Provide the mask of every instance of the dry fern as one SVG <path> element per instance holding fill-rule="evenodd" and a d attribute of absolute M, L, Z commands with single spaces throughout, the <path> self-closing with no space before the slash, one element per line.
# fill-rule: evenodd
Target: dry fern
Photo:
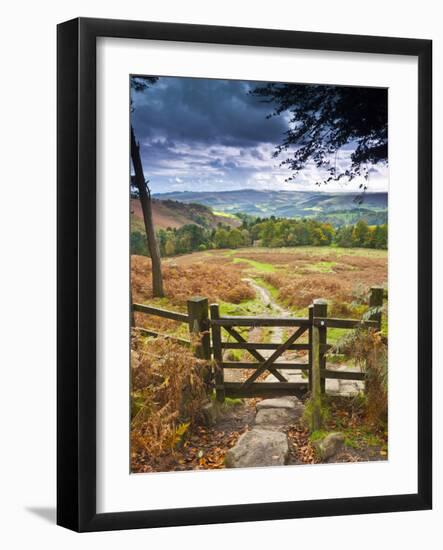
<path fill-rule="evenodd" d="M 132 380 L 131 403 L 131 444 L 133 453 L 141 449 L 152 457 L 156 457 L 166 453 L 172 453 L 187 431 L 199 418 L 201 406 L 207 399 L 207 389 L 205 385 L 205 375 L 208 365 L 203 361 L 196 359 L 191 350 L 185 348 L 179 344 L 167 339 L 148 339 L 134 334 L 132 341 L 131 364 Z"/>

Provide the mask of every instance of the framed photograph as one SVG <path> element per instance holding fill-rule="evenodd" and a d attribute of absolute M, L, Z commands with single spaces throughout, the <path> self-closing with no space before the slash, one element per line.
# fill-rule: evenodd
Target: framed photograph
<path fill-rule="evenodd" d="M 430 509 L 432 505 L 431 262 L 431 104 L 432 42 L 427 40 L 80 18 L 58 25 L 58 524 L 76 532 Z"/>

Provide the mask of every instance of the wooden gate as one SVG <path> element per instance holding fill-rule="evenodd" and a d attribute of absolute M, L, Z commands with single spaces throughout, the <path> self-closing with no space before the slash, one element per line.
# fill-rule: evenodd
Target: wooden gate
<path fill-rule="evenodd" d="M 301 343 L 296 341 L 307 332 L 310 333 L 311 319 L 303 318 L 221 317 L 219 313 L 219 308 L 217 304 L 210 305 L 213 354 L 216 365 L 215 380 L 217 399 L 222 401 L 225 396 L 232 397 L 241 397 L 286 395 L 308 389 L 308 381 L 304 384 L 289 382 L 278 369 L 290 370 L 297 369 L 310 371 L 311 357 L 307 363 L 287 362 L 276 362 L 286 350 L 307 350 L 311 356 L 311 342 Z M 249 343 L 239 332 L 238 327 L 284 327 L 293 330 L 291 335 L 282 343 Z M 236 361 L 223 361 L 223 352 L 227 349 L 237 349 L 246 350 L 255 361 L 246 362 Z M 224 373 L 225 369 L 249 369 L 254 371 L 244 382 L 233 382 L 225 381 Z M 257 381 L 265 371 L 277 377 L 278 383 Z M 223 340 L 223 329 L 234 341 Z M 266 357 L 260 352 L 268 349 L 273 352 Z"/>
<path fill-rule="evenodd" d="M 325 392 L 325 379 L 330 378 L 364 380 L 364 373 L 327 370 L 326 365 L 326 353 L 331 347 L 327 342 L 327 328 L 351 329 L 361 326 L 372 327 L 379 330 L 381 326 L 381 316 L 380 309 L 383 302 L 383 288 L 372 288 L 370 294 L 369 307 L 374 309 L 367 319 L 340 319 L 327 317 L 327 301 L 315 300 L 308 310 L 309 314 L 307 318 L 285 317 L 246 317 L 220 316 L 218 304 L 211 304 L 210 309 L 210 322 L 212 337 L 212 348 L 215 365 L 215 384 L 217 400 L 223 401 L 225 397 L 269 397 L 302 393 L 308 390 L 321 392 Z M 239 331 L 239 327 L 284 327 L 293 333 L 281 343 L 260 343 L 248 342 Z M 246 350 L 254 360 L 249 362 L 239 361 L 224 361 L 223 354 L 226 349 Z M 254 371 L 245 381 L 239 382 L 225 381 L 225 369 L 246 369 Z M 303 350 L 308 352 L 308 362 L 281 362 L 282 355 L 289 350 Z M 281 371 L 298 370 L 307 371 L 306 382 L 290 382 Z M 258 380 L 266 371 L 274 376 L 278 382 L 262 381 Z M 308 342 L 299 342 L 300 336 L 308 334 Z M 223 339 L 224 332 L 235 341 Z M 270 355 L 263 355 L 263 350 L 273 351 Z"/>
<path fill-rule="evenodd" d="M 327 301 L 316 299 L 308 309 L 309 313 L 307 318 L 285 317 L 244 317 L 220 316 L 219 307 L 216 303 L 210 306 L 210 321 L 208 317 L 208 299 L 199 297 L 192 298 L 187 302 L 188 314 L 175 312 L 143 304 L 132 304 L 132 313 L 137 312 L 161 317 L 188 324 L 190 334 L 199 335 L 195 342 L 170 335 L 163 335 L 149 329 L 133 326 L 135 330 L 148 337 L 161 337 L 170 338 L 184 345 L 193 346 L 196 356 L 205 360 L 213 357 L 215 364 L 214 379 L 217 399 L 222 402 L 225 397 L 264 397 L 304 393 L 309 389 L 313 395 L 324 392 L 326 378 L 356 380 L 364 380 L 366 376 L 362 372 L 327 370 L 326 361 L 326 353 L 331 347 L 327 341 L 327 328 L 353 329 L 359 326 L 371 327 L 380 330 L 381 326 L 381 312 L 384 292 L 382 288 L 375 287 L 370 290 L 368 314 L 362 319 L 329 318 L 327 314 Z M 239 331 L 243 327 L 285 327 L 291 334 L 281 343 L 263 343 L 248 342 Z M 244 381 L 238 382 L 225 381 L 225 369 L 248 369 L 254 372 Z M 230 349 L 245 350 L 251 355 L 252 361 L 224 361 L 223 352 Z M 300 350 L 309 352 L 307 362 L 285 362 L 281 360 L 284 353 L 293 350 Z M 306 382 L 290 382 L 280 370 L 298 370 L 307 371 Z M 275 376 L 277 382 L 266 382 L 258 379 L 267 372 Z M 299 339 L 307 333 L 308 337 L 307 342 L 300 342 Z M 225 333 L 235 341 L 223 339 Z"/>

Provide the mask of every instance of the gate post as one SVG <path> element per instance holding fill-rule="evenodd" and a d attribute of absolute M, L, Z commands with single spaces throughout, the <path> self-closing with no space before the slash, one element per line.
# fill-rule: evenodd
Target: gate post
<path fill-rule="evenodd" d="M 322 364 L 321 339 L 321 328 L 312 323 L 312 339 L 311 343 L 312 353 L 312 369 L 311 400 L 312 414 L 311 429 L 314 431 L 320 429 L 322 424 L 322 410 L 321 412 L 322 402 L 321 372 Z M 313 305 L 313 318 L 320 317 L 324 317 L 325 307 L 327 308 L 327 303 L 323 300 L 314 300 Z"/>
<path fill-rule="evenodd" d="M 210 359 L 210 337 L 209 328 L 208 305 L 208 299 L 201 297 L 193 297 L 187 301 L 187 307 L 189 319 L 189 330 L 191 335 L 195 335 L 200 339 L 194 347 L 194 352 L 197 357 L 203 359 Z"/>
<path fill-rule="evenodd" d="M 308 377 L 308 388 L 312 393 L 312 380 L 313 358 L 313 345 L 312 341 L 313 335 L 313 305 L 311 304 L 308 308 L 309 325 L 308 334 L 309 347 L 308 354 L 308 362 L 309 366 Z"/>
<path fill-rule="evenodd" d="M 383 305 L 383 297 L 384 291 L 382 287 L 371 287 L 369 297 L 369 308 L 381 308 Z M 381 322 L 382 316 L 381 311 L 377 311 L 379 312 L 374 313 L 370 316 L 370 320 L 378 321 L 378 330 L 382 329 L 381 328 Z"/>
<path fill-rule="evenodd" d="M 326 369 L 326 360 L 324 348 L 327 342 L 327 326 L 322 326 L 318 327 L 319 333 L 319 343 L 320 365 L 320 369 Z M 328 305 L 326 301 L 321 299 L 317 299 L 319 300 L 314 300 L 314 304 L 313 309 L 314 313 L 314 317 L 322 317 L 327 318 L 327 313 Z M 320 379 L 320 383 L 321 393 L 325 393 L 325 378 L 321 376 Z"/>
<path fill-rule="evenodd" d="M 130 294 L 130 320 L 131 328 L 134 328 L 135 326 L 135 319 L 133 305 L 132 289 L 131 287 Z"/>
<path fill-rule="evenodd" d="M 224 402 L 225 398 L 224 377 L 224 372 L 222 364 L 221 331 L 221 325 L 211 325 L 213 352 L 215 363 L 215 376 L 216 398 L 218 402 Z M 210 304 L 210 310 L 211 320 L 218 320 L 220 317 L 218 304 Z"/>

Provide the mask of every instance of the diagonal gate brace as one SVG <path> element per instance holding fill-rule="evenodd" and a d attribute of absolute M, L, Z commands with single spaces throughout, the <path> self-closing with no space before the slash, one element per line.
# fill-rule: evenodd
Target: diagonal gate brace
<path fill-rule="evenodd" d="M 268 370 L 274 374 L 275 367 L 276 366 L 272 364 L 307 330 L 307 327 L 300 327 L 297 331 L 290 336 L 287 341 L 277 348 L 275 352 L 267 359 L 264 362 L 243 384 L 241 388 L 245 389 L 251 386 L 254 381 L 266 370 Z"/>
<path fill-rule="evenodd" d="M 231 327 L 222 327 L 235 339 L 240 343 L 248 343 L 236 330 Z M 273 365 L 269 365 L 268 370 L 281 382 L 287 382 L 287 380 Z M 257 350 L 251 349 L 246 350 L 258 361 L 262 363 L 266 362 L 266 360 Z"/>

